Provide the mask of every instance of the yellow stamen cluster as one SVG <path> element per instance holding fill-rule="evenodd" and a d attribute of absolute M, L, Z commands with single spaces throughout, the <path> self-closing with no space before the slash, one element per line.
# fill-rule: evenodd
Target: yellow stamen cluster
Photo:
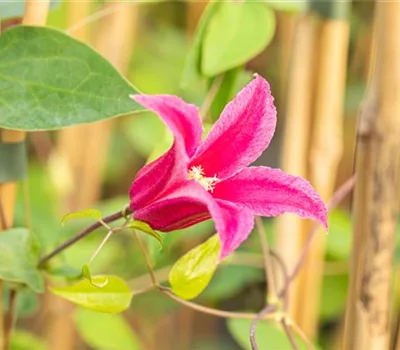
<path fill-rule="evenodd" d="M 188 177 L 189 179 L 193 179 L 196 181 L 203 187 L 208 191 L 213 192 L 216 183 L 220 181 L 219 180 L 214 174 L 214 177 L 206 177 L 203 168 L 200 166 L 192 166 L 190 170 L 189 169 Z"/>

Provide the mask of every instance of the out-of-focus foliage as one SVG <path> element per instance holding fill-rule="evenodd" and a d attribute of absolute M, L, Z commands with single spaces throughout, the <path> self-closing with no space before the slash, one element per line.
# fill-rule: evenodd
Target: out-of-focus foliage
<path fill-rule="evenodd" d="M 43 340 L 36 335 L 22 330 L 18 330 L 13 333 L 11 340 L 11 350 L 49 350 L 44 340 Z"/>
<path fill-rule="evenodd" d="M 86 343 L 92 347 L 99 350 L 138 350 L 142 349 L 139 341 L 130 327 L 128 323 L 122 315 L 116 315 L 100 313 L 82 309 L 76 309 L 74 317 L 78 332 Z"/>
<path fill-rule="evenodd" d="M 260 349 L 291 349 L 290 343 L 284 331 L 272 322 L 259 322 L 257 329 L 257 334 L 256 336 L 258 345 Z M 244 319 L 231 319 L 227 321 L 228 329 L 236 341 L 240 344 L 243 349 L 251 350 L 249 339 L 249 331 L 252 321 Z M 295 337 L 299 350 L 307 350 L 308 348 L 299 337 Z M 315 345 L 316 350 L 321 349 Z"/>
<path fill-rule="evenodd" d="M 24 285 L 39 293 L 44 290 L 44 285 L 43 276 L 37 271 L 38 253 L 38 248 L 36 243 L 26 228 L 13 228 L 2 232 L 0 236 L 0 277 L 2 280 Z"/>
<path fill-rule="evenodd" d="M 345 259 L 349 256 L 350 252 L 351 242 L 351 237 L 352 227 L 350 217 L 348 213 L 340 210 L 336 210 L 329 214 L 329 228 L 327 244 L 327 254 L 328 258 L 337 260 L 341 260 Z"/>

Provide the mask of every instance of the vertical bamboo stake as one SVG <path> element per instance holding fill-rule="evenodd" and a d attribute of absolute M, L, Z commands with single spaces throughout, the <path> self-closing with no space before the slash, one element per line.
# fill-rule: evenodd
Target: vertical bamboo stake
<path fill-rule="evenodd" d="M 344 350 L 385 350 L 389 348 L 390 328 L 390 308 L 391 264 L 395 239 L 398 199 L 397 194 L 399 169 L 398 165 L 400 145 L 400 100 L 399 96 L 400 86 L 400 9 L 400 2 L 376 2 L 376 56 L 373 76 L 365 104 L 362 109 L 358 131 L 358 142 L 356 162 L 356 171 L 357 175 L 354 202 L 354 230 L 351 265 L 351 279 L 345 326 Z"/>
<path fill-rule="evenodd" d="M 99 199 L 100 193 L 102 174 L 112 127 L 112 123 L 107 121 L 93 124 L 64 129 L 59 134 L 59 140 L 57 149 L 58 155 L 66 163 L 71 175 L 72 185 L 62 195 L 63 211 L 69 211 L 78 210 L 89 206 Z M 121 71 L 125 71 L 128 66 L 133 38 L 137 20 L 137 4 L 128 4 L 121 7 L 107 17 L 103 18 L 98 27 L 94 44 L 95 48 Z M 58 298 L 49 295 L 48 304 L 53 305 L 57 303 L 58 307 L 48 320 L 48 339 L 51 349 L 66 350 L 74 348 L 75 335 L 72 318 L 67 317 L 71 310 L 71 305 Z M 90 10 L 91 2 L 69 2 L 69 24 L 72 25 L 87 16 Z M 75 36 L 83 41 L 90 41 L 88 27 L 83 27 L 78 31 L 74 32 Z M 105 5 L 114 7 L 116 3 L 110 3 Z"/>
<path fill-rule="evenodd" d="M 317 24 L 318 34 L 318 63 L 316 69 L 316 84 L 312 128 L 308 177 L 311 182 L 326 203 L 333 194 L 338 165 L 342 155 L 343 143 L 342 131 L 343 125 L 343 109 L 346 80 L 347 57 L 349 34 L 349 24 L 346 18 L 350 2 L 326 2 L 324 4 L 317 2 L 312 3 L 312 8 L 316 7 L 320 14 L 327 17 L 319 20 Z M 314 241 L 303 266 L 302 272 L 299 277 L 299 292 L 303 296 L 302 302 L 298 304 L 295 318 L 306 335 L 312 338 L 316 335 L 319 313 L 320 295 L 323 273 L 325 246 L 327 237 L 322 228 Z M 305 243 L 308 237 L 308 232 L 303 238 Z"/>
<path fill-rule="evenodd" d="M 108 143 L 112 128 L 112 122 L 106 121 L 83 126 L 69 128 L 61 131 L 59 136 L 58 153 L 66 161 L 72 176 L 73 186 L 66 190 L 64 201 L 66 207 L 62 210 L 78 210 L 91 204 L 99 198 L 102 172 L 104 165 Z M 123 71 L 127 70 L 137 19 L 137 4 L 126 4 L 107 17 L 103 19 L 97 33 L 94 45 L 99 52 L 109 59 L 119 70 Z M 80 39 L 88 40 L 87 34 Z M 82 6 L 83 3 L 76 3 L 76 6 Z M 111 3 L 105 6 L 116 6 Z"/>
<path fill-rule="evenodd" d="M 279 93 L 280 99 L 278 102 L 278 106 L 282 106 L 285 102 L 284 99 L 286 95 L 286 90 L 288 86 L 287 82 L 288 78 L 290 58 L 293 45 L 293 41 L 296 21 L 296 16 L 291 13 L 277 11 L 277 36 L 280 46 L 280 66 L 279 89 Z"/>
<path fill-rule="evenodd" d="M 313 94 L 315 43 L 315 32 L 313 18 L 308 14 L 304 14 L 297 21 L 293 43 L 287 94 L 286 109 L 286 116 L 283 140 L 283 156 L 281 162 L 281 167 L 290 173 L 300 176 L 307 177 L 307 159 L 309 143 L 309 134 L 311 119 L 311 105 Z M 290 215 L 285 215 L 277 219 L 276 241 L 277 245 L 276 249 L 283 259 L 289 270 L 294 267 L 300 254 L 301 248 L 301 234 L 304 230 L 304 222 L 300 218 Z M 290 294 L 289 313 L 294 317 L 294 307 L 300 299 L 300 295 L 297 291 L 297 280 L 291 286 Z"/>
<path fill-rule="evenodd" d="M 45 323 L 47 343 L 50 349 L 69 350 L 75 348 L 76 334 L 74 324 L 71 314 L 73 308 L 70 303 L 49 293 L 46 293 L 45 300 L 46 318 Z M 85 137 L 83 133 L 79 133 L 80 128 L 72 127 L 61 131 L 61 146 L 63 144 L 61 156 L 66 160 L 70 162 L 71 169 L 75 169 L 79 166 L 78 161 L 74 155 L 80 155 L 79 146 L 83 145 L 78 141 Z M 91 3 L 86 1 L 80 2 L 72 1 L 68 3 L 67 14 L 67 25 L 71 26 L 90 15 Z M 74 32 L 74 37 L 82 41 L 89 41 L 89 26 L 84 26 Z M 64 206 L 63 210 L 74 210 L 71 206 L 71 197 L 60 200 Z M 76 142 L 67 142 L 75 139 Z"/>
<path fill-rule="evenodd" d="M 5 229 L 13 224 L 15 202 L 17 185 L 16 181 L 7 183 L 0 183 L 0 197 L 2 214 L 0 217 L 0 229 Z M 25 6 L 25 12 L 23 18 L 23 24 L 30 25 L 45 25 L 49 8 L 50 0 L 44 0 L 39 3 L 33 0 L 27 0 Z M 11 143 L 24 141 L 25 137 L 25 133 L 23 132 L 3 129 L 0 129 L 0 136 L 1 134 L 0 142 L 5 143 Z M 4 340 L 4 334 L 3 311 L 1 306 L 0 309 L 0 348 L 7 350 L 9 345 Z M 3 284 L 0 279 L 0 303 L 1 303 L 3 291 Z"/>
<path fill-rule="evenodd" d="M 188 1 L 186 7 L 187 5 L 186 27 L 186 31 L 188 35 L 189 36 L 193 35 L 195 31 L 200 18 L 204 10 L 208 3 L 208 0 L 203 0 L 199 1 Z"/>

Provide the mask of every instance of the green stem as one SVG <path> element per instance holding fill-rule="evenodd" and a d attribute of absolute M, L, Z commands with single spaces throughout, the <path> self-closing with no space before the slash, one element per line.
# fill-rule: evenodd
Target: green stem
<path fill-rule="evenodd" d="M 145 259 L 146 264 L 150 275 L 153 286 L 157 287 L 158 286 L 158 282 L 156 277 L 154 269 L 153 269 L 150 257 L 144 244 L 136 230 L 134 230 L 134 235 L 137 242 L 142 252 Z"/>

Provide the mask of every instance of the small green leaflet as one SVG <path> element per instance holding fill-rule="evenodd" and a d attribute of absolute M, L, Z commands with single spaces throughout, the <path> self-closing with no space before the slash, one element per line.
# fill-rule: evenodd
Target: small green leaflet
<path fill-rule="evenodd" d="M 69 213 L 64 216 L 61 221 L 61 225 L 63 226 L 66 222 L 72 219 L 81 218 L 89 218 L 94 219 L 98 221 L 102 219 L 102 214 L 99 210 L 95 209 L 86 209 L 81 211 Z"/>
<path fill-rule="evenodd" d="M 90 270 L 90 268 L 88 264 L 85 264 L 82 269 L 82 276 L 87 280 L 94 286 L 100 288 L 102 288 L 106 286 L 108 282 L 108 276 L 104 275 L 92 276 Z"/>
<path fill-rule="evenodd" d="M 53 130 L 68 126 L 98 121 L 122 115 L 130 114 L 144 109 L 129 98 L 130 94 L 138 92 L 108 61 L 87 45 L 57 30 L 46 27 L 20 26 L 14 26 L 4 31 L 0 37 L 0 89 L 2 93 L 0 99 L 0 127 L 24 130 Z"/>
<path fill-rule="evenodd" d="M 82 338 L 91 348 L 99 350 L 138 350 L 143 349 L 133 330 L 123 315 L 99 313 L 83 309 L 76 309 L 74 317 L 78 332 Z"/>
<path fill-rule="evenodd" d="M 0 279 L 11 282 L 20 283 L 27 286 L 37 293 L 43 292 L 44 288 L 44 282 L 43 277 L 37 268 L 38 258 L 38 248 L 29 231 L 25 228 L 13 228 L 0 233 Z"/>
<path fill-rule="evenodd" d="M 229 1 L 223 2 L 216 8 L 208 22 L 202 37 L 201 62 L 201 73 L 209 78 L 232 68 L 242 65 L 258 54 L 269 44 L 273 37 L 275 30 L 276 23 L 273 11 L 263 2 L 240 2 Z"/>
<path fill-rule="evenodd" d="M 130 228 L 136 230 L 138 230 L 149 235 L 153 237 L 160 243 L 160 244 L 162 248 L 162 239 L 161 235 L 151 228 L 151 226 L 144 222 L 136 220 L 135 220 L 131 222 L 125 227 Z"/>
<path fill-rule="evenodd" d="M 133 294 L 128 285 L 124 280 L 116 276 L 108 276 L 101 275 L 97 276 L 92 276 L 91 279 L 97 284 L 107 279 L 107 283 L 101 287 L 95 285 L 86 279 L 66 287 L 51 287 L 50 290 L 52 293 L 64 298 L 84 308 L 96 311 L 108 313 L 119 313 L 129 308 Z"/>
<path fill-rule="evenodd" d="M 169 275 L 169 282 L 174 293 L 180 297 L 186 299 L 192 299 L 198 296 L 208 285 L 215 271 L 218 264 L 218 260 L 220 249 L 220 243 L 217 233 L 205 242 L 194 248 L 179 259 L 172 268 Z"/>

